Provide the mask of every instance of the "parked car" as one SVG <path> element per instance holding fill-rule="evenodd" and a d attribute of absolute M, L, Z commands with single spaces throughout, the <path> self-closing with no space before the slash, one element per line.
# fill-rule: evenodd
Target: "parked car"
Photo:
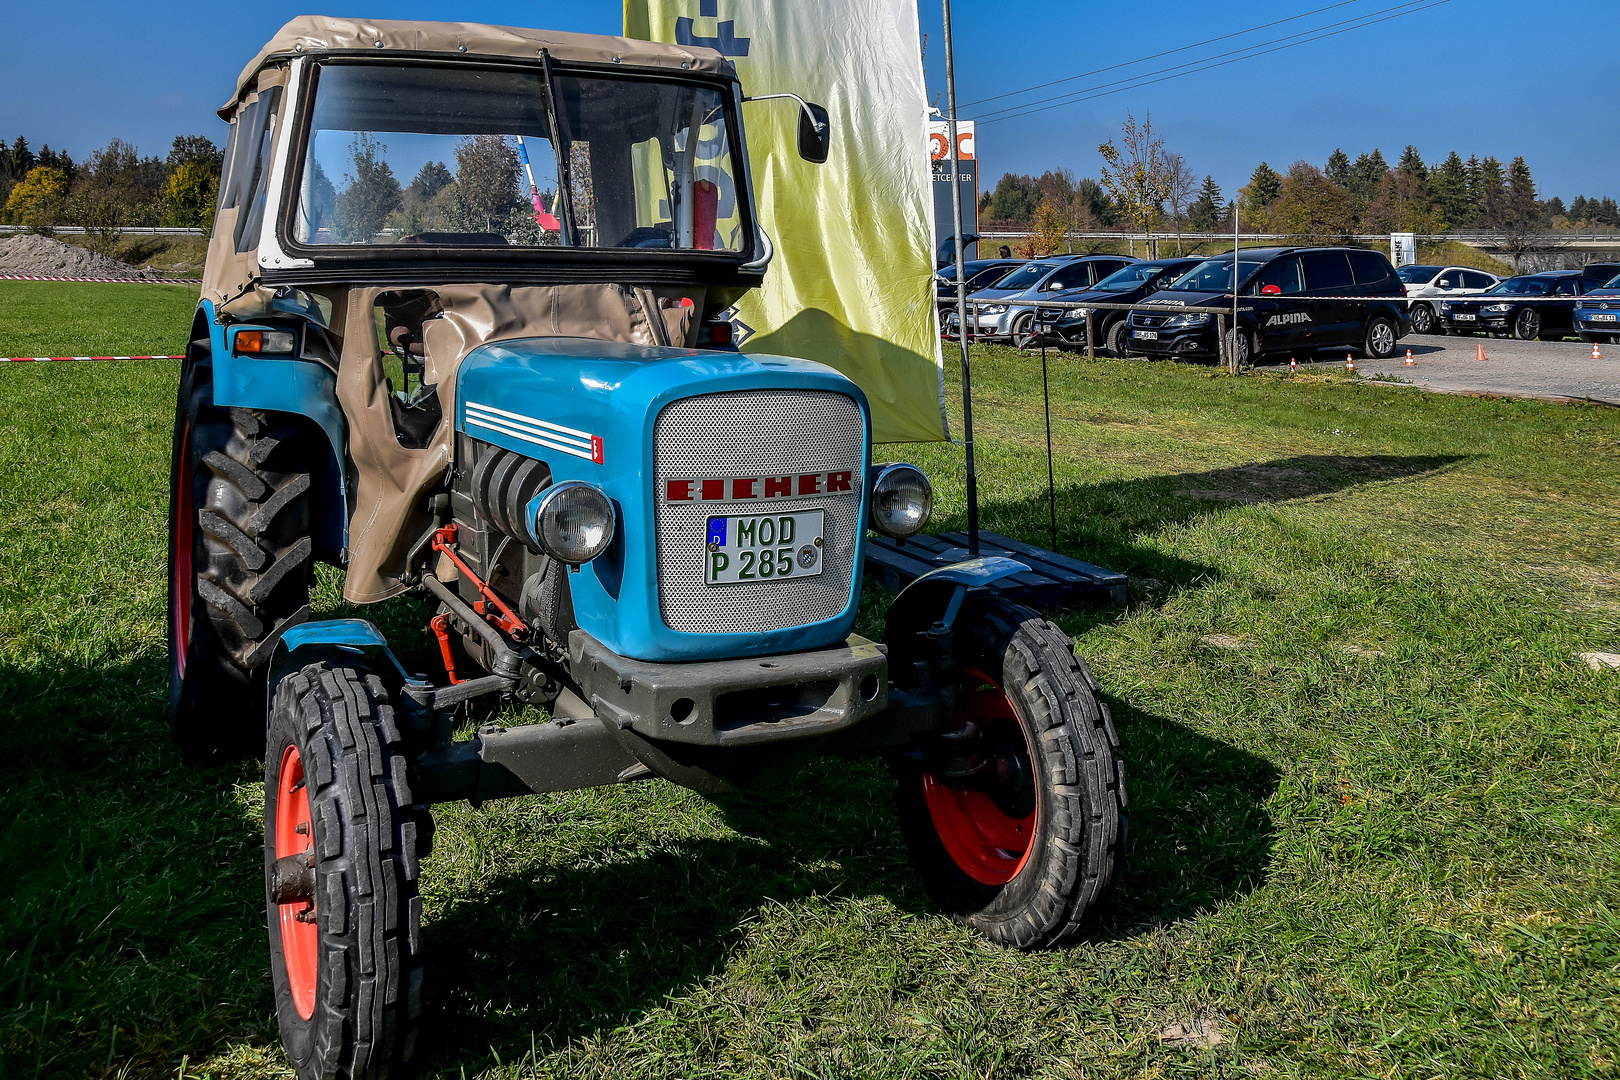
<path fill-rule="evenodd" d="M 1587 278 L 1585 269 L 1545 272 L 1508 278 L 1477 298 L 1440 302 L 1440 318 L 1449 332 L 1467 334 L 1481 331 L 1504 337 L 1511 335 L 1521 340 L 1555 340 L 1575 332 L 1574 314 L 1577 298 L 1603 287 L 1608 279 Z"/>
<path fill-rule="evenodd" d="M 1572 318 L 1573 326 L 1581 341 L 1588 343 L 1599 342 L 1614 342 L 1620 335 L 1620 276 L 1616 276 L 1600 288 L 1586 293 L 1576 303 Z"/>
<path fill-rule="evenodd" d="M 1442 298 L 1481 294 L 1503 280 L 1495 275 L 1465 267 L 1417 264 L 1399 267 L 1396 271 L 1406 289 L 1413 332 L 1420 334 L 1443 333 L 1444 329 L 1438 320 L 1437 306 Z"/>
<path fill-rule="evenodd" d="M 1028 261 L 1020 259 L 967 260 L 963 265 L 969 294 L 991 286 Z M 936 301 L 942 307 L 951 307 L 957 303 L 957 287 L 953 267 L 947 266 L 936 274 Z"/>
<path fill-rule="evenodd" d="M 1410 332 L 1411 320 L 1401 296 L 1403 286 L 1387 258 L 1378 252 L 1357 248 L 1244 248 L 1236 258 L 1239 296 L 1237 326 L 1227 328 L 1228 339 L 1240 364 L 1265 354 L 1291 354 L 1328 346 L 1358 346 L 1366 356 L 1381 359 L 1394 354 L 1396 342 Z M 1177 308 L 1203 306 L 1232 308 L 1234 259 L 1231 253 L 1206 260 L 1145 302 L 1157 310 L 1135 310 L 1128 316 L 1129 349 L 1147 355 L 1197 359 L 1218 358 L 1217 315 L 1209 312 L 1176 312 Z"/>
<path fill-rule="evenodd" d="M 955 238 L 954 234 L 941 239 L 936 249 L 936 268 L 946 268 L 955 262 Z M 970 233 L 964 233 L 964 259 L 972 259 L 976 254 L 975 245 L 981 240 L 978 235 Z"/>
<path fill-rule="evenodd" d="M 1051 299 L 1116 304 L 1134 303 L 1161 289 L 1204 261 L 1197 257 L 1146 261 L 1128 265 L 1102 280 L 1089 290 L 1058 294 Z M 1086 348 L 1086 309 L 1041 308 L 1038 315 L 1037 334 L 1054 340 L 1060 349 L 1072 351 Z M 1093 328 L 1099 342 L 1111 355 L 1122 356 L 1127 354 L 1126 311 L 1102 310 L 1093 313 Z"/>
<path fill-rule="evenodd" d="M 1139 261 L 1125 256 L 1092 256 L 1056 257 L 1030 262 L 994 283 L 992 288 L 980 290 L 969 299 L 978 303 L 977 313 L 970 304 L 968 317 L 973 325 L 970 336 L 1019 340 L 1029 335 L 1033 327 L 1036 301 L 1057 293 L 1090 288 L 1123 267 Z M 956 317 L 954 313 L 947 320 L 947 337 L 956 333 Z"/>

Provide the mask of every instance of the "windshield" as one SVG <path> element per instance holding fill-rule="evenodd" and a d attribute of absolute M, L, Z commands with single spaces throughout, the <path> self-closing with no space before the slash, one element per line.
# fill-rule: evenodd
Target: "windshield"
<path fill-rule="evenodd" d="M 1606 289 L 1620 288 L 1620 275 L 1618 275 L 1606 282 L 1602 287 Z"/>
<path fill-rule="evenodd" d="M 574 246 L 592 248 L 669 248 L 738 251 L 745 247 L 722 93 L 717 89 L 663 81 L 553 76 L 557 98 L 554 118 L 564 153 L 556 152 L 543 72 L 453 66 L 327 63 L 317 70 L 310 131 L 301 172 L 292 239 L 305 245 Z"/>
<path fill-rule="evenodd" d="M 1050 263 L 1029 263 L 1017 269 L 996 281 L 990 288 L 1001 290 L 1021 290 L 1034 287 L 1048 274 L 1062 264 Z"/>
<path fill-rule="evenodd" d="M 1170 291 L 1223 292 L 1232 290 L 1233 259 L 1228 256 L 1208 260 L 1198 265 L 1167 287 Z M 1263 265 L 1264 261 L 1244 259 L 1238 259 L 1240 282 L 1245 281 Z"/>
<path fill-rule="evenodd" d="M 1546 295 L 1553 285 L 1552 279 L 1532 277 L 1507 279 L 1488 291 L 1489 294 L 1521 295 L 1533 296 Z"/>
<path fill-rule="evenodd" d="M 1434 278 L 1443 268 L 1438 266 L 1424 265 L 1405 265 L 1397 268 L 1396 273 L 1400 280 L 1406 284 L 1425 284 Z"/>
<path fill-rule="evenodd" d="M 1127 266 L 1098 282 L 1093 288 L 1098 291 L 1121 292 L 1131 291 L 1151 280 L 1172 264 L 1152 263 L 1136 263 Z"/>

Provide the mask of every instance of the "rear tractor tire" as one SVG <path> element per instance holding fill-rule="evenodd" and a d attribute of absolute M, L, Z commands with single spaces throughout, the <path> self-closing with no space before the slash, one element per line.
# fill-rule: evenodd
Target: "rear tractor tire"
<path fill-rule="evenodd" d="M 276 643 L 287 628 L 307 620 L 313 556 L 307 435 L 289 418 L 256 410 L 215 408 L 205 366 L 192 364 L 182 383 L 177 411 L 171 471 L 169 598 L 170 704 L 177 737 L 187 755 L 201 760 L 249 757 L 263 751 L 266 701 L 265 670 Z"/>
<path fill-rule="evenodd" d="M 932 755 L 894 758 L 899 823 L 930 896 L 950 914 L 997 944 L 1023 949 L 1051 947 L 1071 938 L 1114 885 L 1120 863 L 1126 799 L 1122 765 L 1113 754 L 1119 740 L 1090 672 L 1061 630 L 1032 611 L 992 600 L 969 601 L 956 625 L 968 628 L 956 651 L 963 668 L 961 730 L 938 741 L 955 747 Z"/>
<path fill-rule="evenodd" d="M 277 1021 L 288 1059 L 300 1080 L 400 1076 L 413 1059 L 421 1012 L 420 903 L 417 884 L 419 849 L 426 840 L 425 815 L 413 815 L 402 742 L 386 687 L 375 675 L 349 663 L 321 661 L 280 680 L 270 715 L 265 764 L 265 866 L 270 954 Z"/>

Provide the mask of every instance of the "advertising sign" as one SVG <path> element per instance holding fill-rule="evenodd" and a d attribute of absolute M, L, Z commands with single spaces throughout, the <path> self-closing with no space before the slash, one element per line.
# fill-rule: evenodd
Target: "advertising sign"
<path fill-rule="evenodd" d="M 943 121 L 930 121 L 929 126 L 929 146 L 933 178 L 933 197 L 935 232 L 940 241 L 940 250 L 950 258 L 954 258 L 954 252 L 943 243 L 954 235 L 954 225 L 951 192 L 952 175 L 949 147 L 948 124 Z M 964 235 L 978 235 L 978 195 L 975 150 L 975 125 L 973 121 L 959 121 L 957 126 L 958 166 L 955 178 L 960 185 Z M 970 245 L 964 256 L 969 259 L 975 258 L 975 253 Z"/>
<path fill-rule="evenodd" d="M 1390 242 L 1391 262 L 1397 267 L 1415 264 L 1417 259 L 1415 234 L 1411 232 L 1395 232 L 1390 234 Z"/>
<path fill-rule="evenodd" d="M 871 403 L 874 442 L 938 441 L 948 438 L 933 278 L 934 244 L 930 170 L 918 149 L 927 139 L 927 107 L 917 6 L 909 0 L 640 0 L 625 0 L 625 36 L 716 49 L 733 62 L 748 95 L 791 93 L 826 107 L 831 121 L 831 152 L 825 164 L 806 163 L 796 152 L 800 107 L 790 99 L 746 103 L 744 116 L 759 222 L 776 249 L 763 286 L 738 300 L 734 321 L 742 350 L 806 358 L 837 368 L 861 386 Z"/>

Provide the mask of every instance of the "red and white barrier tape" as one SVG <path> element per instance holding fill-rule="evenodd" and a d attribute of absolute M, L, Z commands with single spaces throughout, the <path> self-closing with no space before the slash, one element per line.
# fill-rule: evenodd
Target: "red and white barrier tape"
<path fill-rule="evenodd" d="M 0 356 L 0 364 L 40 364 L 61 363 L 70 359 L 185 359 L 185 356 Z"/>
<path fill-rule="evenodd" d="M 30 275 L 20 275 L 0 274 L 0 280 L 61 282 L 118 283 L 197 285 L 202 283 L 200 279 L 124 278 Z"/>

